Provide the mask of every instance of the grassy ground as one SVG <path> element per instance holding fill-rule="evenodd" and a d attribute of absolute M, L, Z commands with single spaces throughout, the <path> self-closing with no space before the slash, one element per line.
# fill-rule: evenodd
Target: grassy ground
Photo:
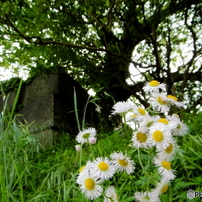
<path fill-rule="evenodd" d="M 156 173 L 150 173 L 154 168 L 151 162 L 152 158 L 151 151 L 146 150 L 138 151 L 130 148 L 131 140 L 130 134 L 126 135 L 123 131 L 118 131 L 106 134 L 102 133 L 98 134 L 97 144 L 91 146 L 87 145 L 81 152 L 76 152 L 75 147 L 76 143 L 75 139 L 64 133 L 59 142 L 49 149 L 44 150 L 39 143 L 29 132 L 29 125 L 16 125 L 15 120 L 7 117 L 4 111 L 2 111 L 0 121 L 0 201 L 5 202 L 72 202 L 70 201 L 83 202 L 88 201 L 83 195 L 79 189 L 79 187 L 76 183 L 76 177 L 81 166 L 85 165 L 88 160 L 92 160 L 98 156 L 108 156 L 114 151 L 128 151 L 136 164 L 136 168 L 134 174 L 130 175 L 124 174 L 116 174 L 105 186 L 112 184 L 116 185 L 119 197 L 119 201 L 125 202 L 134 201 L 134 193 L 145 189 L 148 185 L 151 187 L 155 185 L 156 177 Z M 187 191 L 191 189 L 202 192 L 202 181 L 201 176 L 202 168 L 201 164 L 202 158 L 202 131 L 201 127 L 202 117 L 202 113 L 197 114 L 184 114 L 183 117 L 190 129 L 188 134 L 178 139 L 179 148 L 177 151 L 175 159 L 173 162 L 173 167 L 177 172 L 177 178 L 171 182 L 171 185 L 166 193 L 161 195 L 161 201 L 188 201 L 187 196 Z M 200 201 L 198 197 L 190 201 Z M 101 197 L 94 201 L 104 201 Z M 143 168 L 150 174 L 145 175 Z M 142 165 L 139 162 L 139 157 L 141 157 Z"/>

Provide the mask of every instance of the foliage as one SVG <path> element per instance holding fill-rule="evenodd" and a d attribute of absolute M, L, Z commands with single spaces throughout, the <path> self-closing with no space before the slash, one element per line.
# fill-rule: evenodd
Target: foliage
<path fill-rule="evenodd" d="M 174 94 L 179 95 L 179 98 L 185 97 L 188 104 L 188 110 L 193 110 L 200 105 L 201 95 L 201 91 L 198 87 L 201 76 L 201 11 L 202 5 L 200 0 L 182 0 L 178 1 L 170 0 L 165 1 L 163 0 L 152 1 L 144 0 L 133 1 L 107 0 L 95 1 L 89 0 L 85 1 L 81 0 L 77 1 L 69 0 L 68 2 L 61 0 L 54 1 L 46 0 L 22 0 L 18 1 L 10 0 L 5 0 L 0 2 L 0 9 L 1 13 L 0 20 L 1 45 L 2 49 L 1 53 L 2 59 L 0 64 L 6 68 L 13 68 L 17 72 L 19 68 L 24 67 L 30 70 L 30 75 L 47 73 L 58 67 L 74 76 L 77 81 L 88 89 L 92 88 L 96 91 L 100 101 L 100 105 L 104 108 L 110 109 L 113 103 L 111 99 L 102 95 L 103 91 L 114 96 L 115 101 L 126 100 L 131 94 L 146 107 L 148 106 L 147 100 L 144 93 L 141 89 L 143 82 L 155 79 L 168 84 L 168 92 Z M 140 74 L 142 77 L 133 77 L 130 68 L 136 74 Z M 127 84 L 129 79 L 131 84 Z M 102 92 L 98 92 L 101 88 Z"/>
<path fill-rule="evenodd" d="M 1 81 L 1 85 L 0 83 L 1 87 L 1 91 L 5 93 L 11 90 L 17 90 L 19 85 L 20 79 L 21 78 L 15 77 L 14 77 L 10 79 L 5 81 Z"/>
<path fill-rule="evenodd" d="M 2 110 L 0 121 L 0 128 L 1 132 L 0 139 L 0 155 L 1 153 L 0 182 L 1 193 L 0 195 L 1 201 L 69 201 L 73 197 L 75 201 L 78 195 L 71 190 L 76 189 L 75 184 L 72 180 L 72 176 L 75 174 L 74 168 L 76 161 L 70 138 L 66 136 L 62 137 L 66 144 L 61 144 L 45 151 L 38 141 L 34 136 L 29 134 L 29 125 L 23 125 L 17 126 L 14 119 L 11 124 L 9 121 L 11 119 Z"/>
<path fill-rule="evenodd" d="M 0 81 L 0 88 L 2 93 L 7 93 L 12 90 L 17 91 L 17 90 L 19 86 L 19 84 L 21 80 L 21 78 L 17 77 L 13 77 L 8 80 Z M 32 81 L 33 78 L 31 77 L 25 80 L 22 80 L 22 84 L 27 84 Z"/>

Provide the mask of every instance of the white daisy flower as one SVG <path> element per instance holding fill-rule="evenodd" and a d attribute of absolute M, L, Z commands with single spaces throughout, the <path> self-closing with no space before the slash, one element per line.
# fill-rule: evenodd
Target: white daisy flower
<path fill-rule="evenodd" d="M 157 184 L 156 188 L 152 191 L 156 196 L 160 196 L 162 194 L 166 193 L 168 189 L 170 184 L 170 180 L 169 179 L 164 177 L 165 178 L 162 178 L 160 182 Z"/>
<path fill-rule="evenodd" d="M 169 121 L 167 118 L 160 118 L 156 121 L 164 124 L 165 124 L 165 125 L 171 129 L 171 130 L 176 128 L 177 126 L 178 125 L 174 122 Z"/>
<path fill-rule="evenodd" d="M 132 113 L 131 118 L 134 118 L 139 121 L 139 122 L 144 120 L 148 118 L 149 114 L 148 116 L 148 113 L 144 108 L 136 106 L 135 104 L 132 110 Z"/>
<path fill-rule="evenodd" d="M 83 144 L 84 143 L 89 142 L 90 138 L 94 137 L 96 136 L 96 132 L 95 128 L 89 128 L 87 129 L 86 129 L 82 131 L 80 131 L 76 137 L 76 141 L 79 143 Z"/>
<path fill-rule="evenodd" d="M 163 83 L 159 83 L 158 81 L 154 80 L 151 81 L 147 83 L 146 84 L 143 88 L 144 91 L 147 92 L 159 92 L 160 88 L 162 90 L 164 90 L 166 89 L 166 85 Z"/>
<path fill-rule="evenodd" d="M 175 106 L 179 107 L 179 108 L 184 106 L 183 102 L 178 102 L 178 100 L 177 102 L 178 98 L 172 95 L 167 95 L 167 100 L 171 105 L 175 105 Z"/>
<path fill-rule="evenodd" d="M 161 158 L 155 158 L 154 161 L 155 164 L 158 168 L 159 166 L 158 171 L 162 176 L 164 179 L 164 177 L 170 180 L 172 180 L 176 177 L 174 173 L 176 172 L 173 169 L 172 171 L 171 164 L 169 161 L 162 160 Z"/>
<path fill-rule="evenodd" d="M 140 129 L 134 132 L 133 131 L 132 140 L 133 146 L 136 148 L 149 148 L 153 146 L 151 139 L 150 140 L 148 132 L 144 129 L 146 128 L 140 128 Z"/>
<path fill-rule="evenodd" d="M 171 139 L 173 140 L 169 143 L 169 146 L 168 146 L 164 149 L 158 152 L 157 155 L 158 157 L 166 161 L 171 161 L 173 158 L 175 154 L 175 152 L 178 147 L 178 146 L 175 140 Z"/>
<path fill-rule="evenodd" d="M 161 93 L 152 93 L 150 97 L 150 103 L 154 109 L 155 110 L 156 110 L 163 113 L 168 112 L 170 110 L 170 106 L 168 102 L 165 94 Z"/>
<path fill-rule="evenodd" d="M 188 131 L 188 127 L 182 122 L 177 114 L 173 114 L 172 116 L 168 116 L 168 120 L 171 122 L 175 123 L 176 125 L 175 129 L 173 129 L 172 134 L 175 136 L 181 136 L 185 135 Z"/>
<path fill-rule="evenodd" d="M 134 162 L 127 156 L 125 154 L 124 156 L 122 152 L 116 153 L 118 152 L 115 152 L 110 155 L 110 156 L 114 164 L 116 170 L 121 172 L 125 171 L 129 174 L 130 174 L 134 171 L 135 167 L 134 164 L 135 166 Z"/>
<path fill-rule="evenodd" d="M 93 171 L 96 175 L 97 176 L 103 180 L 109 179 L 109 178 L 113 177 L 113 174 L 114 176 L 116 169 L 115 171 L 115 167 L 112 161 L 111 161 L 106 157 L 99 157 L 95 159 L 92 163 L 92 173 Z"/>
<path fill-rule="evenodd" d="M 149 134 L 150 134 L 149 138 L 151 142 L 152 145 L 156 146 L 157 150 L 161 150 L 165 149 L 169 146 L 172 141 L 172 137 L 170 128 L 168 128 L 165 124 L 157 122 L 158 123 L 154 123 L 149 129 Z"/>
<path fill-rule="evenodd" d="M 157 197 L 156 193 L 152 192 L 136 192 L 134 196 L 134 199 L 135 197 L 136 201 L 141 202 L 160 202 L 160 200 L 158 196 Z"/>
<path fill-rule="evenodd" d="M 104 202 L 118 202 L 118 195 L 117 194 L 114 186 L 110 186 L 106 189 L 105 193 L 104 200 Z"/>
<path fill-rule="evenodd" d="M 85 166 L 81 166 L 78 171 L 79 171 L 79 173 L 83 172 L 83 170 L 87 167 Z"/>
<path fill-rule="evenodd" d="M 82 172 L 81 173 L 78 179 L 77 177 L 77 182 L 80 186 L 81 191 L 83 192 L 88 199 L 93 200 L 101 196 L 103 189 L 100 184 L 101 182 L 98 177 L 92 174 L 92 172 L 90 172 L 87 170 L 86 170 Z"/>
<path fill-rule="evenodd" d="M 140 126 L 139 127 L 140 130 L 145 130 L 146 133 L 152 125 L 157 122 L 160 118 L 160 116 L 158 115 L 155 116 L 147 116 L 147 118 L 142 121 Z"/>
<path fill-rule="evenodd" d="M 126 120 L 126 122 L 125 122 L 127 125 L 128 126 L 133 130 L 136 130 L 139 126 L 139 122 L 137 122 L 134 120 L 135 121 L 129 120 L 130 121 Z M 127 115 L 126 114 L 126 119 L 127 119 Z"/>
<path fill-rule="evenodd" d="M 118 103 L 114 104 L 112 108 L 113 108 L 112 113 L 113 115 L 118 114 L 124 114 L 126 113 L 133 108 L 133 104 L 131 102 L 127 101 L 126 102 L 124 101 L 119 101 L 121 102 L 116 102 Z"/>
<path fill-rule="evenodd" d="M 126 114 L 126 122 L 137 121 L 137 114 L 136 114 L 132 111 L 128 111 Z"/>
<path fill-rule="evenodd" d="M 90 173 L 91 167 L 92 162 L 91 161 L 87 161 L 86 165 L 79 168 L 79 173 L 80 173 L 84 171 L 85 170 L 89 171 Z M 80 175 L 81 174 L 79 174 L 79 175 Z"/>

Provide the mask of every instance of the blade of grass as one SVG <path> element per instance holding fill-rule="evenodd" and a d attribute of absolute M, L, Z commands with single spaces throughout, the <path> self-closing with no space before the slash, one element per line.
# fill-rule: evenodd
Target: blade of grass
<path fill-rule="evenodd" d="M 23 81 L 21 78 L 20 81 L 16 95 L 14 101 L 12 109 L 10 116 L 9 123 L 8 121 L 8 125 L 11 124 L 13 118 L 14 112 L 16 108 L 19 97 L 20 94 Z"/>
<path fill-rule="evenodd" d="M 85 126 L 85 120 L 87 108 L 89 102 L 90 96 L 89 96 L 85 105 L 84 109 L 84 113 L 82 123 L 82 128 L 86 127 Z"/>
<path fill-rule="evenodd" d="M 74 86 L 74 106 L 76 119 L 77 123 L 77 128 L 78 126 L 79 132 L 81 130 L 80 125 L 78 113 L 77 102 L 76 90 Z"/>

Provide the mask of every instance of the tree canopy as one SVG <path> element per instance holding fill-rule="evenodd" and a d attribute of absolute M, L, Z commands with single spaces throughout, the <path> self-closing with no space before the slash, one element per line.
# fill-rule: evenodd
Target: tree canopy
<path fill-rule="evenodd" d="M 180 98 L 185 97 L 188 110 L 193 110 L 200 106 L 202 98 L 201 75 L 202 65 L 201 61 L 202 51 L 202 0 L 101 0 L 97 1 L 91 0 L 70 0 L 66 1 L 62 0 L 1 0 L 0 5 L 0 22 L 1 56 L 0 65 L 6 68 L 16 68 L 16 72 L 20 66 L 25 67 L 30 70 L 30 75 L 45 74 L 59 67 L 71 75 L 83 86 L 87 89 L 91 88 L 96 92 L 98 97 L 102 100 L 103 107 L 108 105 L 111 110 L 112 100 L 119 101 L 125 100 L 131 95 L 147 108 L 148 105 L 146 96 L 142 90 L 144 82 L 154 79 L 167 84 L 167 91 Z M 139 77 L 133 76 L 134 72 L 139 74 Z M 110 97 L 105 95 L 111 95 L 113 99 Z"/>

